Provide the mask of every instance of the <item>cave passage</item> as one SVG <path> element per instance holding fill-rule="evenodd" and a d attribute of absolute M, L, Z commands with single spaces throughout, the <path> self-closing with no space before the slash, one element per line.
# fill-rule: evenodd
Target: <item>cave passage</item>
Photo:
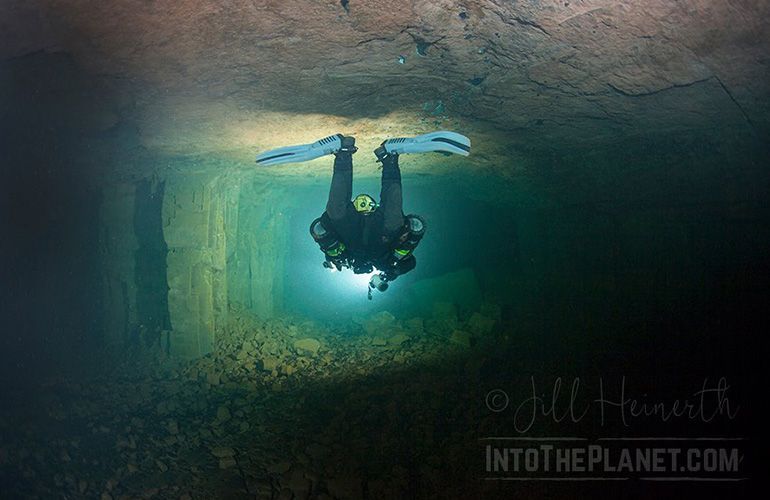
<path fill-rule="evenodd" d="M 364 2 L 343 0 L 74 2 L 0 1 L 0 498 L 335 500 L 406 499 L 749 498 L 763 477 L 764 404 L 770 268 L 770 132 L 770 2 L 551 0 L 503 2 L 493 0 Z M 379 197 L 381 172 L 371 152 L 388 138 L 411 137 L 441 130 L 457 131 L 471 138 L 471 155 L 402 154 L 404 212 L 423 215 L 428 231 L 415 252 L 418 266 L 367 300 L 367 275 L 328 271 L 308 226 L 325 208 L 332 172 L 332 153 L 312 161 L 268 167 L 255 164 L 255 154 L 340 133 L 356 136 L 354 191 Z M 705 446 L 738 449 L 737 471 L 676 470 L 629 473 L 605 470 L 538 479 L 528 470 L 497 471 L 486 467 L 493 448 L 517 453 L 530 444 L 629 446 L 642 443 L 666 449 Z M 661 417 L 664 408 L 691 412 Z"/>

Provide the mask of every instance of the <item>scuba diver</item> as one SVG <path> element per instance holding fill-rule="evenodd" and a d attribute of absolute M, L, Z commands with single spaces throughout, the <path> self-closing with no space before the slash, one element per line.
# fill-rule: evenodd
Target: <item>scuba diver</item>
<path fill-rule="evenodd" d="M 461 134 L 445 131 L 440 131 L 409 138 L 394 138 L 385 141 L 373 151 L 382 168 L 380 203 L 368 194 L 360 194 L 352 199 L 353 162 L 351 157 L 357 150 L 354 137 L 338 134 L 326 137 L 310 144 L 284 147 L 257 155 L 256 163 L 263 166 L 308 161 L 325 155 L 334 154 L 333 174 L 325 212 L 311 223 L 309 232 L 325 255 L 324 267 L 334 270 L 351 269 L 356 274 L 367 274 L 378 271 L 369 281 L 368 298 L 372 299 L 372 290 L 385 291 L 394 279 L 414 269 L 416 265 L 415 250 L 425 233 L 425 221 L 417 214 L 404 215 L 399 155 L 407 153 L 441 152 L 447 154 L 453 153 L 467 156 L 470 151 L 470 140 Z"/>

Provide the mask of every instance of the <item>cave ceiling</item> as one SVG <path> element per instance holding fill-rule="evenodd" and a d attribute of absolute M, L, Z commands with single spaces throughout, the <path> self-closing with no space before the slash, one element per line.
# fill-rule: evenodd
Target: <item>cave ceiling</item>
<path fill-rule="evenodd" d="M 727 128 L 760 136 L 768 132 L 770 69 L 768 26 L 770 3 L 765 0 L 655 0 L 633 1 L 581 0 L 393 0 L 387 1 L 339 0 L 236 0 L 216 2 L 197 0 L 4 0 L 0 6 L 0 58 L 7 60 L 38 52 L 65 53 L 88 75 L 111 94 L 96 107 L 105 118 L 92 121 L 100 128 L 126 122 L 134 124 L 144 147 L 170 152 L 251 151 L 311 139 L 338 131 L 357 134 L 366 148 L 385 138 L 441 128 L 459 129 L 471 135 L 482 161 L 510 151 L 597 147 L 655 134 L 673 135 Z"/>

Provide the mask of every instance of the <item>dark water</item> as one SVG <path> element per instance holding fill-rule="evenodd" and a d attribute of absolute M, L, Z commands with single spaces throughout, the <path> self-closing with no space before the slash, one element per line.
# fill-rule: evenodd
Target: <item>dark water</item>
<path fill-rule="evenodd" d="M 60 57 L 35 56 L 3 63 L 1 280 L 2 348 L 0 424 L 0 498 L 354 498 L 594 498 L 597 492 L 619 498 L 686 497 L 742 497 L 758 479 L 764 352 L 761 347 L 767 322 L 770 226 L 766 146 L 756 136 L 719 130 L 676 139 L 635 139 L 583 156 L 560 152 L 514 181 L 457 172 L 448 177 L 411 175 L 404 160 L 405 211 L 424 214 L 430 229 L 417 251 L 418 268 L 369 302 L 364 283 L 326 272 L 306 228 L 324 207 L 325 182 L 245 176 L 233 201 L 239 224 L 226 234 L 233 250 L 223 257 L 227 270 L 204 275 L 211 281 L 227 279 L 230 303 L 215 305 L 216 331 L 210 353 L 192 361 L 173 358 L 176 298 L 167 260 L 178 249 L 164 232 L 163 201 L 183 173 L 120 179 L 136 194 L 129 227 L 105 224 L 100 212 L 111 201 L 109 172 L 136 163 L 189 162 L 138 150 L 130 124 L 117 124 L 95 138 L 79 135 L 77 103 L 89 99 L 92 85 Z M 485 468 L 486 446 L 514 447 L 500 437 L 556 438 L 577 436 L 598 444 L 600 438 L 741 438 L 711 445 L 740 449 L 739 471 L 630 473 L 623 481 L 512 481 L 539 474 L 491 472 Z M 622 419 L 618 407 L 609 404 L 603 421 L 595 398 L 617 399 L 624 395 L 653 406 L 687 400 L 703 411 L 680 417 L 645 416 Z M 135 235 L 135 245 L 124 261 L 107 260 L 104 245 L 122 232 Z M 529 429 L 514 408 L 532 395 L 532 385 L 546 403 Z M 125 295 L 127 323 L 110 321 L 108 299 Z M 264 211 L 262 199 L 274 204 L 284 221 L 271 241 L 259 241 L 279 216 Z M 127 264 L 134 278 L 116 289 L 105 277 Z M 649 476 L 692 476 L 749 481 L 646 481 Z M 572 472 L 567 478 L 626 476 L 605 472 Z M 376 178 L 361 178 L 361 191 L 378 192 Z M 702 445 L 687 440 L 657 442 L 661 447 Z M 262 284 L 275 279 L 267 307 Z M 569 388 L 580 379 L 569 417 Z M 722 387 L 722 393 L 708 392 L 702 404 L 697 391 Z M 546 411 L 554 398 L 558 419 Z M 195 159 L 203 168 L 218 159 Z M 561 393 L 554 396 L 557 379 L 564 381 Z M 500 391 L 510 404 L 498 407 Z"/>

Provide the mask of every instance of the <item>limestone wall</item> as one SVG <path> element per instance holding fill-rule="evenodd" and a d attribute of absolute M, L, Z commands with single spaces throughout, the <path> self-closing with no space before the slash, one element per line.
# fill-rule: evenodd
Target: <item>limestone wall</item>
<path fill-rule="evenodd" d="M 284 277 L 284 263 L 289 234 L 287 210 L 288 202 L 286 189 L 262 178 L 258 177 L 248 182 L 244 182 L 240 193 L 238 223 L 234 231 L 238 236 L 230 240 L 237 242 L 228 257 L 229 300 L 233 304 L 263 317 L 273 316 L 281 308 L 280 299 L 283 295 Z"/>
<path fill-rule="evenodd" d="M 160 339 L 161 345 L 175 358 L 194 358 L 212 351 L 216 334 L 226 321 L 231 304 L 261 317 L 270 317 L 280 310 L 283 285 L 283 267 L 288 224 L 284 217 L 287 196 L 283 189 L 249 177 L 220 175 L 203 172 L 169 175 L 164 179 L 143 180 L 112 185 L 104 189 L 100 217 L 100 251 L 106 265 L 103 277 L 106 330 L 109 343 L 118 349 L 140 344 L 141 340 Z"/>
<path fill-rule="evenodd" d="M 227 207 L 238 186 L 225 188 L 221 180 L 206 174 L 188 174 L 168 178 L 162 211 L 163 225 L 163 235 L 168 246 L 167 260 L 168 304 L 171 330 L 168 347 L 173 355 L 186 358 L 201 356 L 211 351 L 217 326 L 227 318 L 227 296 L 226 263 L 227 241 L 225 229 L 228 217 Z"/>

